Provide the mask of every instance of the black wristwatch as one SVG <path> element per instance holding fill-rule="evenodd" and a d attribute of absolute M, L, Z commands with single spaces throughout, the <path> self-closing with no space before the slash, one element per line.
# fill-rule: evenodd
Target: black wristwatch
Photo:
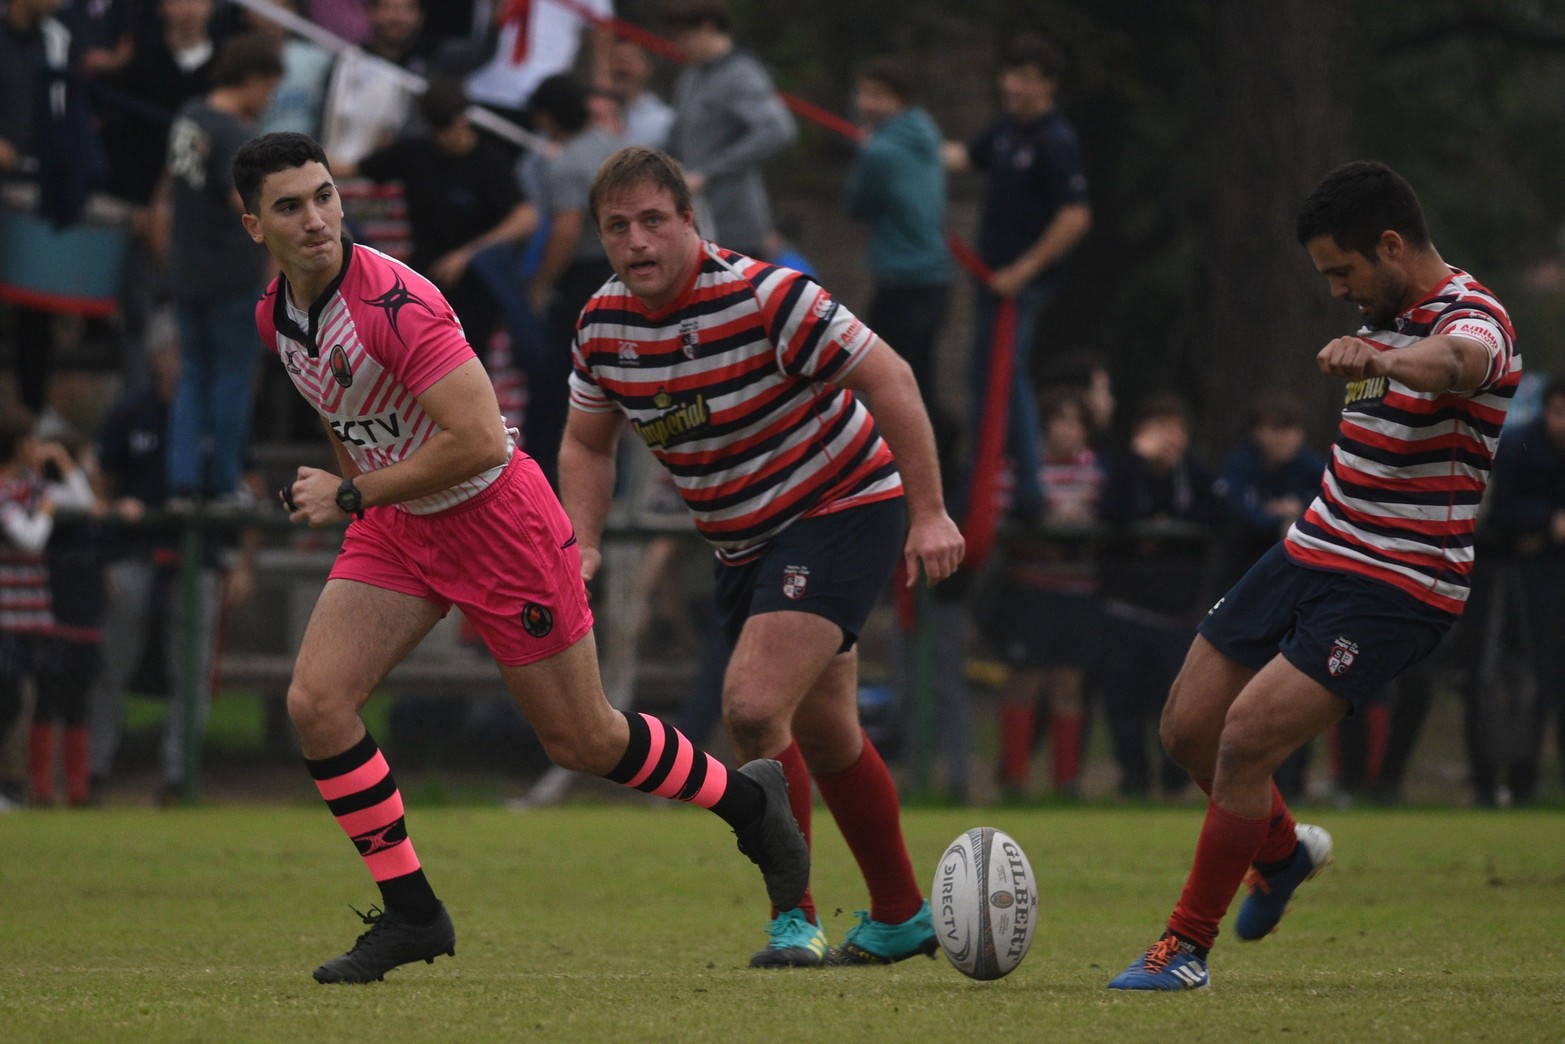
<path fill-rule="evenodd" d="M 353 515 L 362 520 L 364 516 L 362 496 L 351 477 L 343 479 L 337 491 L 335 501 L 337 506 L 346 514 Z"/>

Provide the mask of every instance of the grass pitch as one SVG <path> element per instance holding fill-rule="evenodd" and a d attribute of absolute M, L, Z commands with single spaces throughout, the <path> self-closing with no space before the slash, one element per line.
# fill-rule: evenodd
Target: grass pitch
<path fill-rule="evenodd" d="M 1111 994 L 1103 984 L 1155 938 L 1183 880 L 1201 815 L 1189 809 L 908 810 L 905 829 L 925 888 L 940 850 L 962 829 L 985 823 L 1006 829 L 1026 847 L 1040 882 L 1043 913 L 1031 953 L 1014 975 L 993 984 L 967 981 L 941 958 L 873 968 L 756 972 L 744 964 L 764 941 L 761 881 L 717 819 L 683 807 L 582 805 L 522 813 L 492 808 L 412 808 L 409 825 L 423 862 L 458 923 L 457 957 L 395 971 L 383 985 L 320 987 L 308 975 L 317 962 L 346 949 L 361 928 L 346 903 L 365 908 L 376 894 L 353 850 L 321 808 L 232 806 L 13 814 L 0 819 L 0 1032 L 5 1041 L 709 1041 L 931 1041 L 972 1037 L 1043 1040 L 1560 1040 L 1565 1037 L 1565 838 L 1559 811 L 1499 812 L 1361 811 L 1312 815 L 1336 836 L 1337 865 L 1302 891 L 1280 934 L 1255 945 L 1222 938 L 1212 957 L 1213 988 L 1190 995 Z M 827 815 L 817 811 L 816 896 L 834 943 L 866 902 L 863 886 Z"/>

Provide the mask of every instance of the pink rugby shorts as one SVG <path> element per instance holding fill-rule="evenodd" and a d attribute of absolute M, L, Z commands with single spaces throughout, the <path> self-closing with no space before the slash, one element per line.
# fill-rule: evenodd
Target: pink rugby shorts
<path fill-rule="evenodd" d="M 429 600 L 446 612 L 455 604 L 473 625 L 499 664 L 517 666 L 543 659 L 567 648 L 586 635 L 593 623 L 581 574 L 580 554 L 570 522 L 534 459 L 518 450 L 501 476 L 474 498 L 435 514 L 415 515 L 390 506 L 368 508 L 363 519 L 351 523 L 329 578 L 351 580 Z"/>

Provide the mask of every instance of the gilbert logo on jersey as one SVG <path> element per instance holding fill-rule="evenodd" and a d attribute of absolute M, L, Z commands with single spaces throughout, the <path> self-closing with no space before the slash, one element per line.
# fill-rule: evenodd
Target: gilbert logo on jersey
<path fill-rule="evenodd" d="M 1352 406 L 1364 403 L 1377 402 L 1383 399 L 1388 387 L 1387 377 L 1382 376 L 1349 382 L 1346 387 L 1345 400 L 1345 406 Z"/>
<path fill-rule="evenodd" d="M 710 421 L 710 413 L 705 396 L 698 394 L 692 402 L 676 403 L 666 391 L 660 389 L 654 397 L 653 406 L 660 411 L 656 417 L 648 421 L 633 420 L 632 425 L 637 433 L 649 447 L 670 447 L 697 437 Z"/>

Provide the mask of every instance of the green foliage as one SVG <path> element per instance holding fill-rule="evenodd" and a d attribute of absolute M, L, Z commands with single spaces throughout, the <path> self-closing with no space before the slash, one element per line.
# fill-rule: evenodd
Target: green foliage
<path fill-rule="evenodd" d="M 1155 936 L 1182 881 L 1199 816 L 1189 810 L 916 810 L 905 821 L 921 880 L 951 836 L 989 820 L 1023 841 L 1040 879 L 1044 914 L 1032 953 L 1012 977 L 989 985 L 964 980 L 940 958 L 884 968 L 758 973 L 743 966 L 763 938 L 759 883 L 718 822 L 695 810 L 616 806 L 515 813 L 492 809 L 413 809 L 410 825 L 428 871 L 458 920 L 458 957 L 396 971 L 384 985 L 322 988 L 308 978 L 315 963 L 346 948 L 361 928 L 345 903 L 367 904 L 374 890 L 350 848 L 321 809 L 216 808 L 9 815 L 1 822 L 0 891 L 8 900 L 0 931 L 0 1018 L 6 1040 L 391 1040 L 546 1041 L 931 1040 L 979 1029 L 1000 1038 L 1072 1040 L 1294 1038 L 1347 1040 L 1558 1039 L 1565 1030 L 1565 997 L 1556 972 L 1565 953 L 1565 842 L 1551 813 L 1330 813 L 1339 863 L 1301 894 L 1280 935 L 1254 946 L 1222 939 L 1213 957 L 1214 989 L 1190 996 L 1118 996 L 1103 984 Z M 818 821 L 816 891 L 829 936 L 838 940 L 866 896 L 841 842 L 823 814 Z"/>

